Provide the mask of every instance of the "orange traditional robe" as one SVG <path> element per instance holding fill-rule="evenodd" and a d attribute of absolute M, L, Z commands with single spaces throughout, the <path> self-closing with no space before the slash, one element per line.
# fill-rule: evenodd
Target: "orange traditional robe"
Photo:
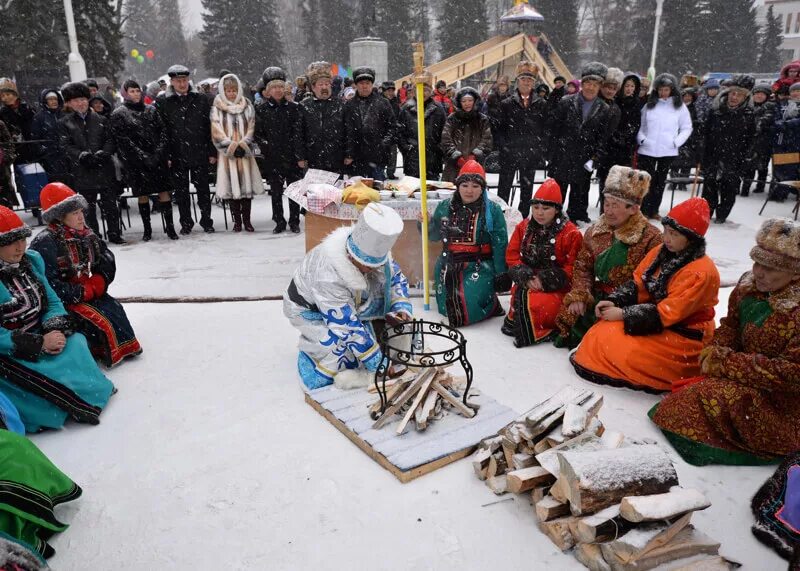
<path fill-rule="evenodd" d="M 634 272 L 634 281 L 617 289 L 609 298 L 619 307 L 624 307 L 625 317 L 624 321 L 599 321 L 587 333 L 572 360 L 578 374 L 591 381 L 658 392 L 671 390 L 673 382 L 698 376 L 700 372 L 699 356 L 703 347 L 714 334 L 714 308 L 717 303 L 720 280 L 719 274 L 712 260 L 704 254 L 676 270 L 666 285 L 666 295 L 661 299 L 654 298 L 645 286 L 643 277 L 664 246 L 660 246 L 650 251 Z M 652 277 L 656 279 L 662 269 L 657 269 Z"/>

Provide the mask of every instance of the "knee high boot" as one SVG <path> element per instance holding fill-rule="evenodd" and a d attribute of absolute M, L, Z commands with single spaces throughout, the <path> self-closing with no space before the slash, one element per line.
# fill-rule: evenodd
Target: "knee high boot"
<path fill-rule="evenodd" d="M 139 203 L 139 209 L 140 215 L 142 219 L 143 225 L 144 230 L 142 240 L 146 242 L 151 240 L 152 236 L 151 219 L 151 213 L 149 200 L 145 203 Z"/>
<path fill-rule="evenodd" d="M 173 209 L 171 199 L 166 201 L 160 201 L 159 208 L 163 216 L 167 235 L 172 240 L 178 240 L 179 238 L 175 230 L 173 219 Z"/>
<path fill-rule="evenodd" d="M 251 211 L 252 199 L 247 198 L 247 199 L 240 199 L 241 206 L 242 220 L 244 228 L 247 232 L 254 232 L 254 228 L 251 222 Z"/>
<path fill-rule="evenodd" d="M 229 202 L 230 209 L 232 218 L 234 223 L 233 228 L 233 232 L 242 232 L 242 201 L 239 199 L 230 199 Z"/>

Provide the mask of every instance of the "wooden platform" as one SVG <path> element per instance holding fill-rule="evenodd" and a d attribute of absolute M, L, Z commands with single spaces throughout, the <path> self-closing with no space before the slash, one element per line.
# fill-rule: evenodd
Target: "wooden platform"
<path fill-rule="evenodd" d="M 369 416 L 367 407 L 379 397 L 362 389 L 345 391 L 329 386 L 306 393 L 305 400 L 310 405 L 370 457 L 404 483 L 436 470 L 471 454 L 480 440 L 494 435 L 501 428 L 518 416 L 516 412 L 482 393 L 470 400 L 482 406 L 474 419 L 467 419 L 451 411 L 441 419 L 434 421 L 426 431 L 418 432 L 412 428 L 398 436 L 395 431 L 399 417 L 378 430 L 372 429 L 373 420 Z"/>

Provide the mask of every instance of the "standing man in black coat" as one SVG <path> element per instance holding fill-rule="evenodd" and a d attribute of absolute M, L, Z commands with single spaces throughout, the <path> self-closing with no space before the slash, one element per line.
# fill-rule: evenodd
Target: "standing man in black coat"
<path fill-rule="evenodd" d="M 776 104 L 770 100 L 772 87 L 768 84 L 762 84 L 755 87 L 752 92 L 752 96 L 756 129 L 755 135 L 751 149 L 746 160 L 744 176 L 749 179 L 757 177 L 758 182 L 754 193 L 764 193 L 772 151 L 772 140 L 774 136 L 773 127 L 777 110 Z M 743 180 L 740 196 L 748 196 L 751 185 L 750 180 Z"/>
<path fill-rule="evenodd" d="M 616 102 L 616 98 L 622 85 L 624 77 L 624 72 L 618 68 L 610 67 L 607 71 L 605 78 L 601 85 L 600 93 L 599 97 L 609 106 L 609 127 L 610 135 L 606 140 L 604 147 L 597 160 L 597 175 L 601 196 L 605 187 L 605 180 L 612 166 L 616 164 L 611 152 L 615 137 L 614 137 L 621 120 L 621 109 Z"/>
<path fill-rule="evenodd" d="M 426 161 L 426 172 L 427 180 L 438 180 L 442 172 L 443 154 L 441 147 L 442 132 L 447 119 L 447 115 L 443 108 L 433 99 L 433 74 L 426 73 L 414 81 L 423 81 Z M 398 143 L 403 156 L 403 174 L 413 177 L 420 177 L 417 111 L 418 110 L 416 98 L 409 98 L 403 106 L 400 113 L 398 128 Z"/>
<path fill-rule="evenodd" d="M 329 62 L 316 62 L 309 65 L 306 75 L 314 97 L 304 99 L 300 106 L 300 114 L 298 124 L 299 159 L 298 166 L 302 169 L 319 169 L 342 174 L 344 167 L 345 141 L 346 143 L 343 102 L 334 95 L 332 84 L 332 70 Z"/>
<path fill-rule="evenodd" d="M 556 106 L 551 117 L 550 133 L 554 134 L 550 147 L 552 160 L 548 174 L 558 182 L 565 200 L 567 195 L 567 188 L 571 188 L 567 213 L 568 217 L 574 222 L 591 222 L 588 215 L 588 197 L 594 162 L 602 152 L 609 130 L 610 115 L 609 106 L 598 97 L 601 85 L 607 72 L 606 66 L 598 62 L 592 62 L 585 65 L 581 72 L 581 88 L 579 92 L 563 97 Z"/>
<path fill-rule="evenodd" d="M 356 68 L 353 73 L 357 94 L 345 104 L 345 119 L 347 138 L 345 164 L 352 167 L 353 174 L 382 181 L 386 179 L 386 169 L 390 149 L 395 140 L 396 120 L 390 101 L 373 90 L 375 71 L 369 67 Z"/>
<path fill-rule="evenodd" d="M 149 241 L 152 237 L 149 196 L 158 193 L 160 210 L 163 214 L 167 234 L 170 239 L 177 240 L 178 236 L 174 228 L 171 195 L 166 175 L 166 159 L 167 137 L 163 122 L 160 115 L 153 106 L 144 103 L 144 95 L 139 84 L 130 78 L 122 86 L 124 102 L 112 112 L 109 122 L 111 133 L 117 148 L 119 158 L 124 166 L 127 180 L 137 201 L 144 228 L 143 241 Z"/>
<path fill-rule="evenodd" d="M 401 109 L 399 99 L 396 94 L 396 88 L 394 82 L 390 81 L 386 81 L 381 84 L 380 93 L 390 102 L 395 118 L 395 124 L 399 121 Z M 386 175 L 388 179 L 394 179 L 397 162 L 398 141 L 394 140 L 389 150 L 387 160 L 387 170 Z"/>
<path fill-rule="evenodd" d="M 90 90 L 83 82 L 68 83 L 62 90 L 64 101 L 73 110 L 59 121 L 61 144 L 70 161 L 73 187 L 88 201 L 87 222 L 97 235 L 101 235 L 95 210 L 99 195 L 100 207 L 106 221 L 109 242 L 116 244 L 126 244 L 121 235 L 120 222 L 116 192 L 112 186 L 115 175 L 115 170 L 112 158 L 115 147 L 105 119 L 89 107 Z"/>
<path fill-rule="evenodd" d="M 267 96 L 255 106 L 256 114 L 255 139 L 261 149 L 263 174 L 269 186 L 272 201 L 273 219 L 276 223 L 273 233 L 278 234 L 286 231 L 286 220 L 284 216 L 283 199 L 284 187 L 302 178 L 301 158 L 299 150 L 298 129 L 301 120 L 300 105 L 286 99 L 287 85 L 285 71 L 278 67 L 269 67 L 264 71 L 262 78 Z M 289 199 L 289 228 L 294 233 L 300 233 L 300 205 Z"/>
<path fill-rule="evenodd" d="M 704 125 L 704 153 L 702 163 L 704 177 L 703 198 L 708 201 L 712 214 L 716 214 L 715 223 L 720 224 L 725 222 L 733 207 L 741 184 L 741 178 L 745 159 L 752 146 L 756 131 L 755 116 L 750 94 L 755 82 L 754 77 L 742 74 L 733 76 L 732 84 L 715 99 Z"/>
<path fill-rule="evenodd" d="M 512 96 L 504 100 L 500 105 L 499 124 L 498 128 L 503 145 L 500 149 L 500 170 L 498 188 L 498 196 L 508 203 L 511 189 L 516 172 L 519 171 L 520 193 L 519 211 L 525 219 L 530 211 L 533 184 L 537 168 L 545 168 L 546 160 L 548 106 L 546 100 L 539 97 L 534 91 L 534 86 L 539 70 L 536 64 L 522 60 L 516 67 L 516 89 Z"/>
<path fill-rule="evenodd" d="M 69 177 L 69 162 L 60 144 L 59 128 L 58 124 L 63 115 L 63 98 L 57 89 L 44 89 L 41 94 L 41 108 L 34 117 L 31 130 L 32 139 L 47 141 L 41 144 L 42 151 L 41 162 L 47 174 L 48 182 L 63 182 L 71 186 L 71 181 Z"/>
<path fill-rule="evenodd" d="M 167 72 L 170 82 L 164 97 L 158 98 L 156 105 L 165 126 L 168 140 L 167 151 L 167 164 L 172 187 L 178 204 L 181 228 L 180 233 L 186 235 L 190 234 L 194 225 L 189 190 L 190 179 L 196 190 L 201 214 L 200 225 L 206 233 L 214 233 L 209 184 L 209 164 L 215 164 L 217 160 L 217 152 L 211 140 L 210 121 L 210 103 L 206 95 L 199 93 L 189 79 L 190 70 L 182 65 L 172 65 Z"/>

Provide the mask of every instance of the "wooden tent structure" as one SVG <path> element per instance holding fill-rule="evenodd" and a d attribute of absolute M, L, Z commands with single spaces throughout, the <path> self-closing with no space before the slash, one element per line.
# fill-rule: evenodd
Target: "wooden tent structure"
<path fill-rule="evenodd" d="M 521 33 L 513 36 L 498 35 L 488 40 L 434 64 L 427 66 L 427 71 L 434 75 L 434 81 L 443 80 L 450 85 L 496 66 L 498 76 L 506 74 L 512 77 L 515 66 L 523 58 L 539 65 L 541 80 L 552 88 L 556 76 L 563 76 L 568 81 L 572 78 L 572 74 L 545 35 L 531 36 Z M 412 82 L 412 75 L 410 74 L 394 81 L 398 89 L 404 81 Z M 550 49 L 539 51 L 536 43 L 544 41 Z"/>

